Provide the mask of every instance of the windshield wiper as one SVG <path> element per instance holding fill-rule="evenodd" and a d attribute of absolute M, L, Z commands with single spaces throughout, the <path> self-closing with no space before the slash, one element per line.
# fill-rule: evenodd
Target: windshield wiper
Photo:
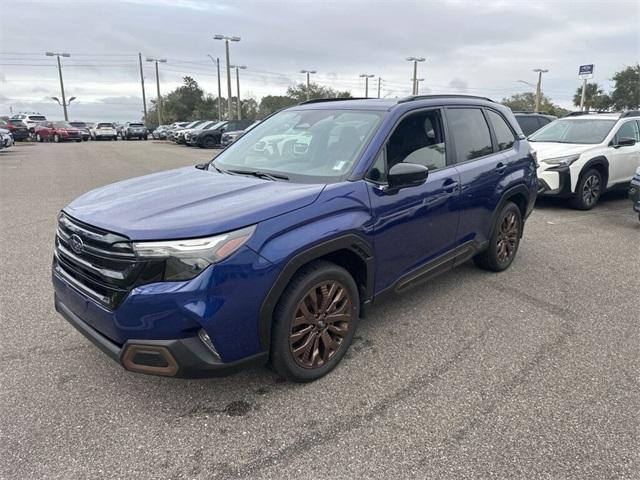
<path fill-rule="evenodd" d="M 272 173 L 263 172 L 255 170 L 232 170 L 228 170 L 228 172 L 237 174 L 246 175 L 251 175 L 260 178 L 267 179 L 275 181 L 279 180 L 283 180 L 288 181 L 289 177 L 285 175 Z"/>

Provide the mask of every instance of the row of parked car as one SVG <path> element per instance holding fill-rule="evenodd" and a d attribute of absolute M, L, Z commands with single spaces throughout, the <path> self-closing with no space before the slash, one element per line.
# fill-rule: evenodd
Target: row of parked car
<path fill-rule="evenodd" d="M 220 146 L 224 147 L 230 144 L 247 130 L 251 128 L 258 123 L 258 121 L 248 120 L 231 120 L 227 121 L 209 120 L 199 120 L 190 122 L 176 122 L 170 125 L 160 125 L 153 133 L 153 137 L 157 139 L 165 139 L 175 143 L 190 146 L 197 146 L 201 148 L 215 148 Z"/>

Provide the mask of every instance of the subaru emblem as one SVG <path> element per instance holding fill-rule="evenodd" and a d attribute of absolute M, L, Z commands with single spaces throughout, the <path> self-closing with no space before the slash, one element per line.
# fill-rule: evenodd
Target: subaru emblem
<path fill-rule="evenodd" d="M 69 242 L 69 244 L 71 248 L 76 254 L 80 254 L 83 252 L 84 246 L 82 239 L 76 234 L 74 234 L 70 237 Z"/>

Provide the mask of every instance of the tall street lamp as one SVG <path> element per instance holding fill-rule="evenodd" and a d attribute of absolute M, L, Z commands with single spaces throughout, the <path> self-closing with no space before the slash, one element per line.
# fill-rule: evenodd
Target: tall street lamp
<path fill-rule="evenodd" d="M 147 62 L 155 62 L 156 77 L 157 89 L 157 100 L 158 104 L 157 107 L 158 125 L 162 125 L 162 102 L 160 90 L 159 76 L 158 63 L 165 63 L 168 61 L 165 59 L 160 59 L 148 57 L 146 59 Z"/>
<path fill-rule="evenodd" d="M 230 68 L 234 68 L 236 69 L 237 91 L 237 119 L 241 121 L 241 108 L 240 89 L 239 70 L 248 68 L 244 65 L 230 65 Z"/>
<path fill-rule="evenodd" d="M 299 73 L 306 74 L 306 97 L 308 101 L 310 98 L 310 74 L 314 74 L 318 73 L 314 70 L 303 70 L 305 69 L 299 71 L 301 72 Z"/>
<path fill-rule="evenodd" d="M 406 60 L 407 61 L 413 62 L 413 75 L 412 80 L 413 78 L 412 87 L 412 95 L 417 95 L 417 63 L 420 62 L 424 62 L 426 59 L 422 57 L 407 57 Z"/>
<path fill-rule="evenodd" d="M 227 73 L 228 95 L 228 113 L 229 121 L 231 118 L 232 105 L 231 92 L 231 81 L 230 64 L 229 45 L 229 41 L 238 42 L 242 39 L 236 36 L 227 36 L 219 34 L 215 34 L 213 38 L 216 40 L 225 40 L 226 66 Z"/>
<path fill-rule="evenodd" d="M 57 56 L 57 62 L 59 73 L 59 77 L 61 90 L 62 102 L 59 101 L 57 102 L 63 106 L 64 114 L 65 121 L 68 121 L 68 114 L 67 109 L 68 103 L 66 102 L 62 72 L 60 57 L 68 57 L 72 56 L 68 53 L 46 52 L 45 53 L 46 56 Z"/>
<path fill-rule="evenodd" d="M 360 74 L 359 77 L 361 78 L 365 78 L 365 98 L 368 98 L 368 82 L 369 78 L 372 78 L 376 75 L 370 74 Z"/>
<path fill-rule="evenodd" d="M 532 71 L 539 73 L 538 74 L 538 78 L 536 90 L 536 95 L 535 112 L 538 112 L 540 108 L 541 96 L 541 85 L 542 73 L 546 73 L 550 70 L 546 69 L 537 68 Z"/>
<path fill-rule="evenodd" d="M 51 99 L 55 101 L 66 110 L 66 108 L 70 105 L 72 101 L 76 99 L 75 95 L 66 102 L 62 101 L 57 97 L 50 97 Z M 65 114 L 65 120 L 68 121 L 68 120 Z"/>

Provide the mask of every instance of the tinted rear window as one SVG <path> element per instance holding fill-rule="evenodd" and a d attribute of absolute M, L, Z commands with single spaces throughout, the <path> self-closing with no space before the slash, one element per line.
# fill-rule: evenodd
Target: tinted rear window
<path fill-rule="evenodd" d="M 522 130 L 525 135 L 527 136 L 533 133 L 539 129 L 541 125 L 540 124 L 537 117 L 531 116 L 516 116 L 516 119 Z"/>
<path fill-rule="evenodd" d="M 113 124 L 109 123 L 98 123 L 97 126 L 99 128 L 113 128 Z"/>
<path fill-rule="evenodd" d="M 494 130 L 498 146 L 498 150 L 506 150 L 511 148 L 515 142 L 515 137 L 512 131 L 505 121 L 502 116 L 488 109 L 487 113 Z"/>
<path fill-rule="evenodd" d="M 145 126 L 141 123 L 130 123 L 129 126 L 132 127 L 142 127 Z"/>
<path fill-rule="evenodd" d="M 29 120 L 34 121 L 46 121 L 46 117 L 44 116 L 36 116 L 32 115 L 28 117 Z"/>
<path fill-rule="evenodd" d="M 447 110 L 447 116 L 450 127 L 455 143 L 457 162 L 462 162 L 490 154 L 493 150 L 489 128 L 482 112 L 479 108 L 453 108 Z"/>

